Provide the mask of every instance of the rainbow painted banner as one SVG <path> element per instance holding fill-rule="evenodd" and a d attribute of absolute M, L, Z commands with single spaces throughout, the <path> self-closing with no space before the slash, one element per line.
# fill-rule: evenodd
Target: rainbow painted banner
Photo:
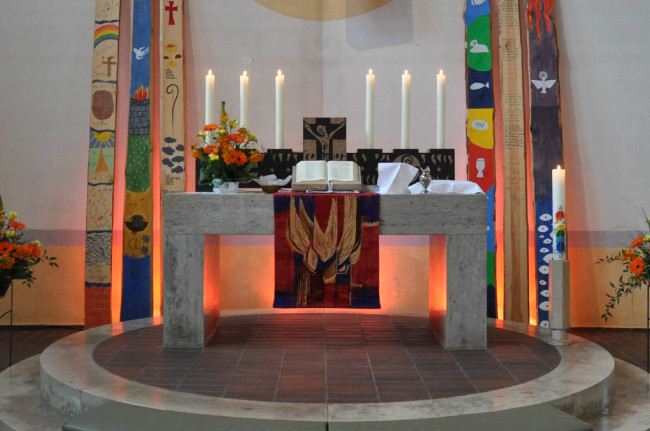
<path fill-rule="evenodd" d="M 132 19 L 131 80 L 130 93 L 128 143 L 125 176 L 126 183 L 124 213 L 124 228 L 121 321 L 152 316 L 152 258 L 153 236 L 152 159 L 152 144 L 150 134 L 150 105 L 152 10 L 151 0 L 134 0 Z"/>
<path fill-rule="evenodd" d="M 494 107 L 491 38 L 491 10 L 489 2 L 479 2 L 472 0 L 466 0 L 465 15 L 467 46 L 466 58 L 467 64 L 467 105 L 468 109 L 467 130 L 468 162 L 468 179 L 478 184 L 486 194 L 488 198 L 487 224 L 488 228 L 487 243 L 488 260 L 487 289 L 488 299 L 487 316 L 497 318 L 495 263 L 495 216 L 494 209 L 496 181 L 494 147 Z"/>
<path fill-rule="evenodd" d="M 534 204 L 535 208 L 535 242 L 538 326 L 549 327 L 549 272 L 550 261 L 553 257 L 553 241 L 552 237 L 554 216 L 552 206 L 552 169 L 559 165 L 563 165 L 563 151 L 560 112 L 560 99 L 558 65 L 558 51 L 554 25 L 553 0 L 527 0 L 526 15 L 527 19 L 530 83 L 530 131 L 532 147 Z"/>
<path fill-rule="evenodd" d="M 91 108 L 89 138 L 86 232 L 85 277 L 85 326 L 89 328 L 111 323 L 111 300 L 112 274 L 111 265 L 112 245 L 114 166 L 118 49 L 120 0 L 97 0 L 96 5 L 91 92 Z"/>

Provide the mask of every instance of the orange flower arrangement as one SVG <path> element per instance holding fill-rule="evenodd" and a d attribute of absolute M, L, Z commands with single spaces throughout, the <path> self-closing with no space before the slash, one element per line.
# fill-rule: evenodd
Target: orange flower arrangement
<path fill-rule="evenodd" d="M 252 145 L 258 141 L 254 133 L 250 133 L 245 127 L 239 127 L 237 120 L 230 120 L 225 110 L 225 102 L 222 102 L 222 111 L 220 124 L 211 124 L 205 125 L 199 134 L 203 142 L 192 144 L 191 153 L 193 157 L 201 161 L 201 166 L 199 178 L 199 184 L 212 184 L 214 179 L 219 179 L 225 182 L 248 182 L 256 177 L 255 170 L 263 158 L 263 154 Z"/>
<path fill-rule="evenodd" d="M 35 279 L 33 270 L 33 266 L 43 261 L 47 261 L 52 266 L 58 266 L 55 257 L 50 257 L 46 255 L 46 251 L 41 249 L 41 245 L 39 241 L 25 242 L 23 238 L 23 231 L 26 225 L 16 220 L 19 214 L 10 211 L 6 216 L 1 197 L 0 195 L 0 279 L 6 280 L 22 279 L 29 287 Z"/>
<path fill-rule="evenodd" d="M 623 265 L 622 273 L 616 285 L 610 281 L 609 285 L 614 289 L 614 294 L 607 294 L 608 302 L 606 305 L 605 312 L 601 317 L 607 322 L 608 317 L 612 317 L 611 311 L 619 303 L 621 298 L 630 294 L 635 289 L 641 289 L 642 285 L 650 286 L 650 234 L 637 236 L 631 243 L 629 247 L 621 250 L 616 254 L 598 260 L 597 263 L 607 263 L 618 262 Z M 647 226 L 650 230 L 650 220 L 644 212 Z"/>

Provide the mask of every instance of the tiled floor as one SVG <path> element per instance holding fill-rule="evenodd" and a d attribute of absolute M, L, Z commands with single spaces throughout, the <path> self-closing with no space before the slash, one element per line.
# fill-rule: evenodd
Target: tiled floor
<path fill-rule="evenodd" d="M 223 320 L 213 344 L 204 348 L 162 348 L 162 326 L 155 326 L 125 333 L 101 343 L 93 352 L 95 361 L 117 375 L 150 385 L 184 392 L 221 397 L 261 401 L 331 403 L 366 403 L 423 400 L 476 393 L 519 384 L 547 373 L 559 363 L 560 356 L 555 349 L 536 339 L 510 331 L 488 328 L 488 350 L 446 352 L 431 334 L 427 320 L 422 318 L 367 314 L 276 314 L 228 317 Z"/>
<path fill-rule="evenodd" d="M 39 354 L 48 346 L 59 339 L 76 332 L 83 328 L 69 327 L 45 326 L 47 327 L 14 327 L 13 331 L 12 362 L 14 364 L 35 355 Z M 0 326 L 0 372 L 9 367 L 10 334 L 9 326 Z"/>

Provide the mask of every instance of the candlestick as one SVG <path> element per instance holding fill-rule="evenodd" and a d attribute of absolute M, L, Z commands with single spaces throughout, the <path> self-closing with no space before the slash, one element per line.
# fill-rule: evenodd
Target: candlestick
<path fill-rule="evenodd" d="M 446 78 L 441 68 L 437 76 L 437 131 L 436 148 L 441 149 L 445 148 L 445 100 Z"/>
<path fill-rule="evenodd" d="M 249 77 L 245 70 L 240 77 L 240 123 L 241 127 L 248 127 L 249 98 Z"/>
<path fill-rule="evenodd" d="M 553 228 L 553 239 L 554 237 L 553 250 L 555 259 L 566 260 L 566 224 L 565 181 L 565 170 L 559 166 L 552 170 L 552 206 Z"/>
<path fill-rule="evenodd" d="M 402 100 L 401 123 L 401 149 L 409 149 L 410 129 L 410 98 L 411 76 L 408 72 L 406 69 L 402 77 Z"/>
<path fill-rule="evenodd" d="M 280 70 L 278 70 L 278 74 L 275 78 L 276 100 L 276 149 L 284 149 L 284 123 L 283 100 L 284 76 Z"/>
<path fill-rule="evenodd" d="M 206 76 L 205 99 L 205 124 L 210 124 L 214 123 L 214 91 L 215 77 L 210 69 Z"/>
<path fill-rule="evenodd" d="M 370 68 L 366 77 L 366 126 L 365 130 L 366 134 L 366 140 L 365 149 L 373 149 L 374 145 L 374 103 L 375 81 L 375 76 Z"/>

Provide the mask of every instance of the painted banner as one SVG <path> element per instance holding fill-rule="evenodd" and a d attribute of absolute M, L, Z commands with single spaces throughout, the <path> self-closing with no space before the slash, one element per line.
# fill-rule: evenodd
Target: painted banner
<path fill-rule="evenodd" d="M 165 0 L 163 4 L 162 33 L 162 89 L 161 100 L 162 106 L 161 179 L 161 196 L 168 192 L 185 192 L 185 149 L 184 62 L 184 52 L 183 29 L 184 17 L 183 8 L 184 4 L 183 0 Z"/>
<path fill-rule="evenodd" d="M 89 328 L 111 323 L 111 269 L 114 167 L 118 49 L 120 0 L 96 0 L 95 13 L 93 60 L 92 71 L 87 197 L 85 272 L 85 326 Z"/>
<path fill-rule="evenodd" d="M 380 308 L 379 289 L 379 195 L 370 193 L 354 194 L 325 194 L 279 193 L 274 195 L 275 257 L 275 291 L 274 308 L 328 307 L 351 308 Z"/>
<path fill-rule="evenodd" d="M 494 107 L 491 40 L 491 10 L 489 2 L 480 2 L 473 0 L 466 0 L 465 11 L 466 34 L 467 88 L 467 102 L 468 112 L 467 127 L 468 179 L 478 184 L 488 197 L 487 232 L 488 255 L 487 292 L 488 302 L 487 317 L 497 318 L 495 262 L 496 247 L 494 209 L 496 181 L 494 146 Z"/>
<path fill-rule="evenodd" d="M 501 94 L 504 164 L 504 298 L 504 319 L 528 324 L 528 239 L 525 140 L 522 57 L 518 0 L 498 0 L 499 50 L 501 81 Z"/>
<path fill-rule="evenodd" d="M 554 216 L 552 206 L 552 169 L 559 165 L 563 165 L 563 152 L 560 110 L 560 98 L 558 64 L 558 51 L 554 25 L 553 0 L 527 0 L 526 15 L 527 19 L 530 83 L 530 126 L 533 166 L 533 183 L 535 214 L 535 255 L 537 291 L 538 325 L 545 327 L 549 327 L 549 265 L 553 255 L 552 237 Z"/>
<path fill-rule="evenodd" d="M 121 321 L 152 316 L 152 310 L 152 204 L 152 144 L 150 134 L 150 92 L 151 68 L 152 0 L 133 0 L 132 24 L 131 73 L 128 142 L 125 176 L 126 183 L 124 213 L 123 278 L 121 313 Z"/>

